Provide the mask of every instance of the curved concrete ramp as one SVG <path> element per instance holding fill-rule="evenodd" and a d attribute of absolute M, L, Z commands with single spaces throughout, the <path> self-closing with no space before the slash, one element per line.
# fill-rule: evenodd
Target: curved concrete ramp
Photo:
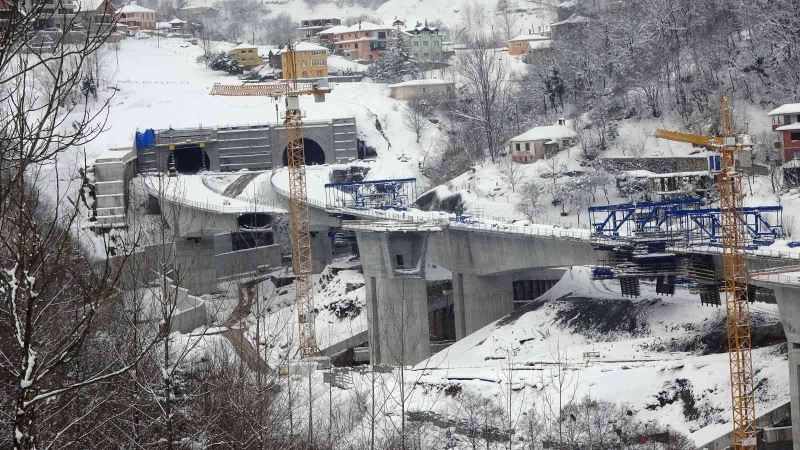
<path fill-rule="evenodd" d="M 256 202 L 249 202 L 225 196 L 212 190 L 203 183 L 202 175 L 183 175 L 171 177 L 158 175 L 145 177 L 144 184 L 148 194 L 157 199 L 175 235 L 181 237 L 199 237 L 239 231 L 238 217 L 243 214 L 260 213 L 271 215 L 286 214 L 286 210 L 276 205 L 268 205 Z M 246 177 L 250 174 L 242 174 Z"/>

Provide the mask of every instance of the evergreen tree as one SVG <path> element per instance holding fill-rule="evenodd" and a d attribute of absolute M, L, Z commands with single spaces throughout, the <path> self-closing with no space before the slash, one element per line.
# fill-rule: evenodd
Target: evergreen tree
<path fill-rule="evenodd" d="M 376 82 L 394 83 L 401 81 L 406 77 L 415 78 L 419 76 L 421 72 L 419 65 L 409 53 L 406 42 L 397 34 L 388 43 L 386 51 L 376 62 L 369 66 L 367 76 Z"/>
<path fill-rule="evenodd" d="M 241 73 L 242 70 L 235 55 L 224 52 L 219 52 L 211 57 L 209 67 L 213 70 L 219 70 L 234 74 Z"/>

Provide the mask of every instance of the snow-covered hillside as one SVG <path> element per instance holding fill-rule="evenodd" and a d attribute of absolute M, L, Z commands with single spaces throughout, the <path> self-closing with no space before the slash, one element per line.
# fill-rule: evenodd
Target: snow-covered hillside
<path fill-rule="evenodd" d="M 307 0 L 270 0 L 265 3 L 273 14 L 284 13 L 291 15 L 295 20 L 330 17 L 344 18 L 365 15 L 382 19 L 386 23 L 390 23 L 397 18 L 403 19 L 409 22 L 430 20 L 439 20 L 448 26 L 457 28 L 465 26 L 464 17 L 465 11 L 469 8 L 481 10 L 486 17 L 493 18 L 498 14 L 495 1 L 453 0 L 388 0 L 376 8 L 371 8 L 360 6 L 351 1 L 345 0 L 305 1 Z M 556 2 L 552 2 L 552 6 L 546 2 L 535 2 L 527 0 L 509 1 L 509 10 L 515 13 L 518 30 L 537 29 L 550 23 L 554 15 Z M 491 21 L 480 24 L 491 29 Z"/>
<path fill-rule="evenodd" d="M 591 281 L 589 269 L 577 267 L 568 271 L 552 289 L 534 302 L 470 335 L 415 367 L 422 375 L 419 382 L 445 386 L 456 384 L 490 397 L 497 397 L 509 382 L 507 370 L 512 367 L 512 383 L 517 384 L 514 402 L 521 411 L 542 406 L 543 399 L 559 387 L 554 368 L 560 364 L 569 374 L 567 391 L 571 397 L 589 396 L 627 405 L 638 420 L 657 422 L 688 434 L 699 446 L 730 431 L 728 360 L 724 330 L 724 309 L 701 305 L 686 289 L 678 289 L 674 298 L 655 295 L 654 285 L 643 285 L 643 296 L 636 299 L 621 298 L 617 281 Z M 754 369 L 758 391 L 757 408 L 760 414 L 789 401 L 785 344 L 775 343 L 783 340 L 776 305 L 756 304 L 753 309 L 755 343 L 761 348 L 754 350 Z M 436 410 L 445 414 L 452 405 L 445 402 L 437 405 Z"/>

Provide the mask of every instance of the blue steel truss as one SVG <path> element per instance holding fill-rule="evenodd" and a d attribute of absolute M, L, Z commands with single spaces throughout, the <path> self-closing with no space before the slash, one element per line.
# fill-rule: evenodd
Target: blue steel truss
<path fill-rule="evenodd" d="M 392 179 L 356 182 L 348 182 L 330 183 L 325 185 L 326 195 L 326 208 L 380 209 L 389 209 L 404 210 L 416 200 L 416 179 L 411 178 Z"/>
<path fill-rule="evenodd" d="M 701 201 L 691 198 L 686 198 L 657 202 L 643 202 L 601 206 L 594 206 L 589 208 L 591 226 L 594 235 L 612 239 L 624 236 L 634 236 L 642 232 L 668 231 L 676 237 L 680 236 L 684 238 L 686 243 L 692 245 L 716 245 L 721 239 L 720 208 L 699 208 Z M 782 207 L 777 205 L 746 207 L 742 208 L 743 225 L 753 245 L 768 245 L 776 239 L 784 237 L 784 231 L 782 225 Z"/>
<path fill-rule="evenodd" d="M 670 219 L 672 212 L 694 206 L 701 206 L 701 200 L 693 198 L 683 198 L 657 202 L 646 201 L 642 202 L 589 207 L 591 228 L 594 234 L 609 237 L 619 237 L 621 232 L 625 235 L 640 232 L 661 230 L 665 223 Z"/>
<path fill-rule="evenodd" d="M 685 210 L 673 211 L 673 217 L 677 220 L 678 228 L 684 235 L 688 244 L 715 244 L 720 242 L 722 238 L 722 227 L 719 208 L 704 208 L 706 209 Z M 742 208 L 742 219 L 746 232 L 754 244 L 759 245 L 768 244 L 777 239 L 784 237 L 784 231 L 782 225 L 782 206 L 771 205 L 769 206 L 747 207 Z"/>

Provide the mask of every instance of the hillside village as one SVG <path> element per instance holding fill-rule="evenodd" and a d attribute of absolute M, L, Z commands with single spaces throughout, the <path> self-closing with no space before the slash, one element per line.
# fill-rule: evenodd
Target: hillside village
<path fill-rule="evenodd" d="M 624 448 L 673 449 L 800 449 L 800 276 L 800 158 L 799 21 L 789 0 L 758 6 L 747 1 L 448 0 L 0 0 L 0 297 L 1 448 L 326 449 L 545 449 Z"/>

